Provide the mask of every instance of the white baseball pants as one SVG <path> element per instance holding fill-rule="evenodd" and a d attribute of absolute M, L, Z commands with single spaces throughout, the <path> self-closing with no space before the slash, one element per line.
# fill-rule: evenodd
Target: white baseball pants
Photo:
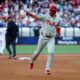
<path fill-rule="evenodd" d="M 37 58 L 45 46 L 46 45 L 47 45 L 48 51 L 48 56 L 45 70 L 47 70 L 51 69 L 51 65 L 53 60 L 53 56 L 55 47 L 55 37 L 48 38 L 43 36 L 44 35 L 40 35 L 39 38 L 37 48 L 34 53 L 31 59 L 31 62 L 34 62 Z"/>
<path fill-rule="evenodd" d="M 2 55 L 5 48 L 5 39 L 1 38 L 0 39 L 0 52 Z"/>

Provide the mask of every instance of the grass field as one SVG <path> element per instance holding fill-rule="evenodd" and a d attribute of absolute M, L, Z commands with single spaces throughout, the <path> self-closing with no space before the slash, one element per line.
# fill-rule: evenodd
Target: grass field
<path fill-rule="evenodd" d="M 55 54 L 76 54 L 74 53 L 79 54 L 80 54 L 80 45 L 56 45 L 55 52 Z M 16 50 L 17 50 L 17 54 L 31 54 L 35 51 L 36 47 L 36 45 L 17 45 Z M 47 54 L 47 47 L 45 47 L 42 52 L 42 54 Z M 4 52 L 7 53 L 6 48 Z"/>

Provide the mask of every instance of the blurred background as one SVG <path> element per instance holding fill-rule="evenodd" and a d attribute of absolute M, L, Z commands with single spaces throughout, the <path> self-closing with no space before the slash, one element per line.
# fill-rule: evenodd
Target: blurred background
<path fill-rule="evenodd" d="M 39 15 L 43 15 L 46 14 L 49 7 L 49 3 L 50 4 L 54 2 L 56 4 L 57 8 L 57 15 L 60 16 L 61 20 L 60 25 L 59 25 L 61 29 L 61 33 L 60 37 L 56 37 L 56 52 L 54 53 L 80 53 L 80 0 L 0 0 L 0 29 L 6 29 L 6 20 L 9 16 L 12 17 L 12 18 L 16 23 L 19 27 L 19 36 L 17 40 L 17 53 L 21 54 L 24 53 L 33 53 L 35 49 L 38 39 L 39 35 L 39 31 L 41 27 L 41 23 L 39 21 L 35 20 L 28 15 L 25 11 L 27 8 L 30 8 L 32 12 L 34 12 Z M 46 48 L 45 48 L 43 52 L 43 53 L 47 53 Z M 6 54 L 6 49 L 5 52 Z"/>

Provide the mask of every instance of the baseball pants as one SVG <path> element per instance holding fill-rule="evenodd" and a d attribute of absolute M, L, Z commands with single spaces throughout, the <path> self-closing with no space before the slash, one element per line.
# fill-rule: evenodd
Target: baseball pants
<path fill-rule="evenodd" d="M 5 39 L 0 39 L 0 52 L 2 55 L 5 48 Z"/>
<path fill-rule="evenodd" d="M 46 45 L 47 45 L 48 51 L 47 61 L 45 70 L 47 70 L 51 69 L 52 61 L 53 61 L 53 57 L 55 46 L 55 37 L 48 38 L 43 36 L 44 35 L 40 35 L 39 38 L 37 47 L 31 59 L 32 62 L 34 62 L 37 58 L 45 46 Z"/>

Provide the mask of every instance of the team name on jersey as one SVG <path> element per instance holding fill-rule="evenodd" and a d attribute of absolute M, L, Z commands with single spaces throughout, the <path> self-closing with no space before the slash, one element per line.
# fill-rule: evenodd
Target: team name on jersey
<path fill-rule="evenodd" d="M 52 26 L 56 26 L 56 23 L 54 22 L 52 22 L 49 20 L 44 21 L 47 22 L 45 23 Z"/>

